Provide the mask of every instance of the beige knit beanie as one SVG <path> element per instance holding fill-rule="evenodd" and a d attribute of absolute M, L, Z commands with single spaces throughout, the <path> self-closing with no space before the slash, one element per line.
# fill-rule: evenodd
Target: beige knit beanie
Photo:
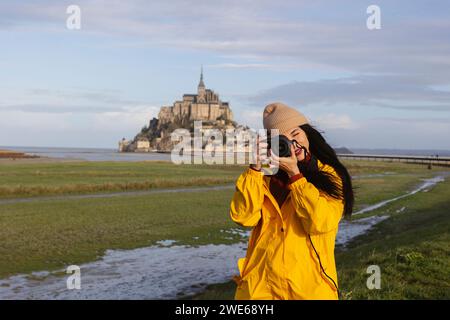
<path fill-rule="evenodd" d="M 270 104 L 265 107 L 263 115 L 263 124 L 265 129 L 278 129 L 281 134 L 285 134 L 289 130 L 295 127 L 305 124 L 309 123 L 306 117 L 301 113 L 295 109 L 288 106 L 284 104 L 279 102 L 275 102 Z"/>

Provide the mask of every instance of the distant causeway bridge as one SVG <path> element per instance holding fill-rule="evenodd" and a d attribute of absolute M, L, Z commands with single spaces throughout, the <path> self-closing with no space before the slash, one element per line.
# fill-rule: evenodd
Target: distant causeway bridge
<path fill-rule="evenodd" d="M 419 156 L 397 155 L 387 155 L 365 154 L 346 154 L 338 153 L 337 156 L 341 159 L 364 160 L 376 161 L 397 162 L 414 163 L 418 164 L 431 165 L 439 166 L 450 167 L 450 157 L 430 156 Z"/>

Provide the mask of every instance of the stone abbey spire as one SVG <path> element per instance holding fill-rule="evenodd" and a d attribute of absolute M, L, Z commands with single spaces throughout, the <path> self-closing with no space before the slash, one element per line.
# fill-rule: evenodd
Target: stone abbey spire
<path fill-rule="evenodd" d="M 200 81 L 198 87 L 199 88 L 205 88 L 205 85 L 203 79 L 203 66 L 201 66 L 201 70 Z"/>
<path fill-rule="evenodd" d="M 205 103 L 206 101 L 206 88 L 203 79 L 203 67 L 202 65 L 201 70 L 200 81 L 198 85 L 198 102 L 201 103 Z"/>

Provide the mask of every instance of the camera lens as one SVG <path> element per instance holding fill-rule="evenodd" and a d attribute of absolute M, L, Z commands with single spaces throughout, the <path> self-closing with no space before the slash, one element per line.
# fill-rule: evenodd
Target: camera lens
<path fill-rule="evenodd" d="M 290 149 L 292 144 L 292 141 L 287 138 L 287 137 L 283 135 L 279 135 L 278 137 L 275 137 L 275 139 L 278 139 L 278 148 L 273 149 L 269 147 L 274 154 L 279 157 L 290 157 L 291 155 Z"/>

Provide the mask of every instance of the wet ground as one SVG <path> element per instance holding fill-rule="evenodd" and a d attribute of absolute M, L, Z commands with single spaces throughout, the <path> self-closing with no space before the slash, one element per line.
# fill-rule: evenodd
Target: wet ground
<path fill-rule="evenodd" d="M 89 194 L 76 195 L 46 196 L 24 198 L 4 199 L 0 199 L 0 205 L 5 204 L 25 203 L 46 201 L 65 200 L 81 199 L 104 198 L 147 195 L 164 193 L 195 192 L 210 191 L 232 189 L 235 187 L 234 184 L 230 184 L 226 185 L 213 186 L 199 187 L 192 187 L 170 188 L 162 188 L 150 190 L 136 191 L 114 192 L 109 193 Z"/>
<path fill-rule="evenodd" d="M 174 240 L 163 240 L 154 246 L 130 250 L 108 250 L 100 260 L 80 265 L 81 271 L 81 290 L 67 290 L 66 281 L 69 275 L 60 274 L 65 270 L 53 273 L 44 271 L 32 273 L 31 275 L 18 275 L 0 280 L 0 299 L 168 299 L 193 294 L 203 290 L 208 284 L 225 282 L 238 272 L 236 262 L 238 258 L 245 256 L 246 240 L 250 232 L 245 232 L 238 229 L 222 230 L 225 239 L 227 234 L 240 233 L 244 241 L 229 245 L 212 245 L 192 246 L 178 245 Z M 352 221 L 341 221 L 335 244 L 343 246 L 357 236 L 363 234 L 375 224 L 389 217 L 387 216 L 373 216 Z M 424 179 L 419 186 L 412 191 L 402 196 L 387 200 L 363 209 L 354 214 L 359 214 L 374 210 L 396 200 L 413 194 L 420 191 L 424 192 L 429 190 L 432 186 L 444 180 L 444 175 L 439 175 L 430 179 Z M 398 210 L 404 211 L 404 207 Z"/>
<path fill-rule="evenodd" d="M 230 279 L 232 275 L 238 273 L 236 262 L 238 258 L 245 256 L 247 242 L 241 242 L 229 245 L 214 245 L 190 246 L 178 245 L 172 240 L 163 240 L 156 246 L 131 250 L 109 250 L 101 260 L 81 265 L 81 290 L 68 290 L 66 283 L 68 276 L 60 276 L 46 272 L 37 272 L 30 275 L 18 275 L 0 281 L 0 299 L 166 299 L 175 298 L 180 295 L 188 295 L 196 293 L 204 289 L 208 284 L 224 282 Z M 344 244 L 354 237 L 363 233 L 384 217 L 371 217 L 362 219 L 356 223 L 342 222 L 336 244 Z M 250 235 L 237 229 L 223 230 L 226 238 L 226 233 L 241 233 L 244 240 Z"/>

